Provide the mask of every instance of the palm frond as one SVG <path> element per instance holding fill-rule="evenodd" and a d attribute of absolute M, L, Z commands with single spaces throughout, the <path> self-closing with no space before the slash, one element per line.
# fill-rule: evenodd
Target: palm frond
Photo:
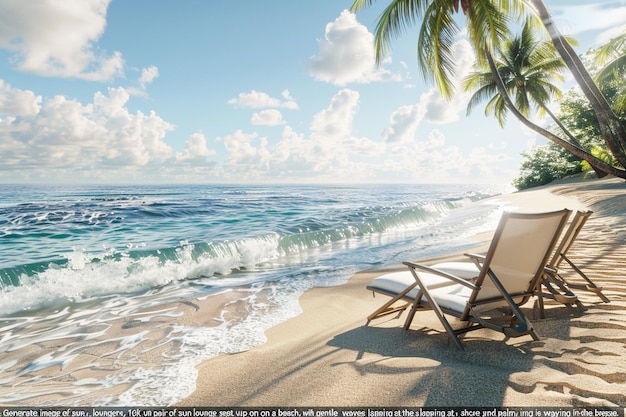
<path fill-rule="evenodd" d="M 474 71 L 467 75 L 461 82 L 461 86 L 464 91 L 468 91 L 477 90 L 483 87 L 483 86 L 493 84 L 493 74 L 490 72 L 486 72 Z"/>
<path fill-rule="evenodd" d="M 532 7 L 530 3 L 526 0 L 493 0 L 492 2 L 496 8 L 501 10 L 508 15 L 512 16 L 515 20 L 519 20 L 527 16 L 529 11 Z"/>
<path fill-rule="evenodd" d="M 626 53 L 623 55 L 618 57 L 609 63 L 599 71 L 595 78 L 597 83 L 605 83 L 610 81 L 614 79 L 618 79 L 623 78 L 626 73 Z"/>
<path fill-rule="evenodd" d="M 359 12 L 372 5 L 373 4 L 375 0 L 355 0 L 353 4 L 350 9 L 350 11 L 355 12 Z"/>
<path fill-rule="evenodd" d="M 612 39 L 597 50 L 595 60 L 600 65 L 604 65 L 608 62 L 613 60 L 621 55 L 624 55 L 626 48 L 626 26 L 624 29 L 624 33 Z"/>
<path fill-rule="evenodd" d="M 445 98 L 451 97 L 453 93 L 452 76 L 454 74 L 455 66 L 452 47 L 459 30 L 449 11 L 449 3 L 439 0 L 433 0 L 424 14 L 423 22 L 418 37 L 418 60 L 424 80 L 434 79 L 436 86 Z"/>
<path fill-rule="evenodd" d="M 494 100 L 493 113 L 499 123 L 501 127 L 504 127 L 507 119 L 508 109 L 505 100 L 499 95 L 497 95 Z"/>
<path fill-rule="evenodd" d="M 389 50 L 390 46 L 391 40 L 398 37 L 404 33 L 407 27 L 414 25 L 423 13 L 428 0 L 393 0 L 383 11 L 379 16 L 375 32 L 376 61 L 380 63 Z M 358 1 L 371 3 L 372 0 L 358 0 Z"/>
<path fill-rule="evenodd" d="M 501 43 L 505 39 L 510 38 L 510 32 L 508 27 L 509 21 L 508 14 L 503 10 L 498 8 L 489 0 L 474 0 L 468 14 L 468 35 L 473 45 L 478 51 L 487 50 L 493 52 Z"/>
<path fill-rule="evenodd" d="M 468 116 L 472 112 L 474 108 L 487 99 L 491 98 L 493 99 L 497 92 L 495 89 L 495 85 L 491 84 L 492 85 L 486 85 L 482 87 L 475 91 L 468 102 L 466 113 Z M 485 111 L 487 114 L 487 106 Z"/>
<path fill-rule="evenodd" d="M 530 68 L 532 68 L 532 73 L 543 74 L 547 77 L 552 78 L 556 81 L 563 81 L 563 76 L 562 72 L 566 69 L 564 62 L 559 57 L 555 57 L 550 59 L 539 59 L 533 58 L 530 64 Z"/>
<path fill-rule="evenodd" d="M 618 115 L 621 115 L 622 117 L 626 117 L 626 88 L 622 88 L 621 94 L 618 94 L 613 104 L 615 111 Z"/>

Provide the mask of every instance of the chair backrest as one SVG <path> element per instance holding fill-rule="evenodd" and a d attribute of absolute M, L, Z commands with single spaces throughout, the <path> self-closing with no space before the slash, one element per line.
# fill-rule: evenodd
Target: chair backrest
<path fill-rule="evenodd" d="M 553 268 L 557 268 L 563 260 L 563 256 L 565 256 L 576 239 L 585 223 L 593 212 L 591 211 L 577 211 L 569 227 L 565 233 L 555 252 L 553 257 L 548 265 Z"/>
<path fill-rule="evenodd" d="M 476 283 L 480 289 L 474 292 L 470 298 L 469 304 L 485 303 L 490 300 L 494 300 L 496 305 L 490 303 L 480 309 L 495 308 L 499 302 L 502 306 L 509 303 L 503 299 L 503 294 L 497 283 L 491 278 L 490 273 L 494 274 L 502 285 L 507 294 L 517 303 L 532 296 L 546 265 L 571 212 L 565 209 L 559 211 L 544 213 L 504 213 L 497 228 Z"/>

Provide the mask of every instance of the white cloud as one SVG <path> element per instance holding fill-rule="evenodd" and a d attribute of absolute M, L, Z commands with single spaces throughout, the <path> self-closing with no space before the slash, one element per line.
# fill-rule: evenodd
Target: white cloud
<path fill-rule="evenodd" d="M 448 144 L 444 134 L 436 129 L 431 131 L 425 140 L 415 140 L 395 145 L 390 148 L 388 155 L 392 159 L 387 159 L 386 170 L 390 177 L 412 179 L 428 182 L 457 182 L 461 179 L 468 180 L 473 177 L 486 178 L 498 178 L 505 174 L 508 178 L 512 174 L 507 171 L 506 165 L 496 163 L 509 160 L 511 158 L 501 151 L 480 146 L 472 149 L 468 152 L 456 146 Z"/>
<path fill-rule="evenodd" d="M 401 81 L 400 76 L 382 68 L 377 67 L 375 58 L 374 37 L 365 26 L 358 22 L 355 15 L 345 9 L 335 21 L 327 24 L 324 39 L 319 42 L 320 49 L 318 54 L 310 59 L 309 73 L 316 79 L 342 86 L 351 83 L 369 83 L 373 81 Z"/>
<path fill-rule="evenodd" d="M 267 109 L 253 114 L 250 122 L 254 125 L 272 126 L 281 125 L 285 123 L 283 120 L 281 112 L 275 109 Z"/>
<path fill-rule="evenodd" d="M 281 107 L 284 108 L 292 110 L 296 110 L 300 109 L 296 101 L 291 95 L 290 91 L 286 89 L 281 94 L 281 95 L 285 101 L 281 103 Z"/>
<path fill-rule="evenodd" d="M 316 154 L 314 153 L 315 143 L 304 136 L 294 131 L 290 126 L 286 126 L 283 130 L 280 141 L 274 146 L 272 154 L 271 169 L 274 176 L 293 176 L 297 173 L 302 174 L 314 172 L 316 163 Z"/>
<path fill-rule="evenodd" d="M 511 157 L 503 152 L 499 152 L 493 147 L 488 146 L 486 147 L 473 148 L 469 155 L 469 159 L 472 164 L 472 168 L 478 171 L 479 175 L 484 176 L 495 176 L 504 172 L 501 170 L 502 162 L 510 161 Z"/>
<path fill-rule="evenodd" d="M 31 90 L 21 90 L 12 88 L 11 85 L 7 84 L 2 80 L 0 80 L 0 115 L 7 115 L 23 117 L 28 116 L 34 116 L 40 111 L 42 99 L 42 96 L 36 96 Z"/>
<path fill-rule="evenodd" d="M 445 124 L 458 120 L 460 111 L 464 109 L 466 103 L 456 99 L 447 100 L 441 96 L 437 90 L 433 88 L 420 96 L 420 103 L 425 107 L 425 118 L 428 122 L 436 124 Z"/>
<path fill-rule="evenodd" d="M 330 173 L 330 178 L 343 176 L 353 180 L 371 174 L 363 164 L 356 162 L 356 155 L 372 155 L 382 151 L 382 145 L 367 138 L 358 138 L 353 135 L 353 120 L 358 110 L 360 96 L 358 92 L 348 89 L 342 89 L 333 96 L 329 106 L 315 115 L 312 121 L 310 139 L 314 143 L 312 153 L 316 158 L 316 170 Z"/>
<path fill-rule="evenodd" d="M 270 149 L 267 138 L 261 137 L 256 133 L 245 133 L 240 130 L 223 138 L 224 145 L 229 154 L 227 162 L 223 165 L 221 173 L 223 178 L 233 181 L 257 181 L 270 178 L 279 179 L 283 177 L 298 177 L 311 175 L 316 172 L 316 166 L 319 155 L 314 152 L 315 146 L 314 142 L 297 133 L 287 126 L 283 131 L 281 139 Z"/>
<path fill-rule="evenodd" d="M 332 97 L 328 106 L 313 116 L 309 134 L 298 133 L 290 126 L 285 126 L 281 136 L 274 141 L 257 133 L 245 133 L 240 130 L 222 139 L 228 152 L 228 161 L 223 166 L 220 172 L 221 177 L 230 181 L 306 181 L 310 178 L 318 182 L 350 182 L 373 181 L 388 178 L 398 181 L 442 181 L 457 182 L 462 178 L 465 182 L 472 176 L 503 175 L 497 166 L 508 158 L 503 151 L 481 146 L 466 150 L 448 143 L 443 133 L 435 129 L 424 139 L 416 139 L 416 129 L 426 110 L 423 103 L 401 107 L 392 114 L 389 129 L 386 133 L 384 141 L 374 141 L 365 137 L 356 137 L 353 132 L 353 121 L 359 107 L 360 94 L 350 89 L 342 89 Z"/>
<path fill-rule="evenodd" d="M 273 181 L 302 181 L 312 177 L 317 181 L 352 181 L 372 178 L 375 172 L 369 169 L 367 164 L 358 160 L 362 157 L 379 156 L 384 150 L 384 145 L 366 138 L 355 137 L 352 133 L 353 118 L 358 109 L 359 93 L 345 88 L 333 96 L 328 107 L 314 115 L 308 136 L 297 132 L 290 126 L 285 126 L 280 138 L 272 144 L 267 138 L 261 137 L 256 133 L 245 133 L 240 130 L 221 139 L 229 153 L 228 161 L 223 168 L 222 175 L 229 180 L 238 181 L 245 179 L 249 181 L 260 181 L 269 179 Z"/>
<path fill-rule="evenodd" d="M 400 142 L 406 142 L 413 139 L 417 128 L 422 119 L 424 118 L 425 110 L 424 106 L 420 104 L 409 106 L 402 106 L 392 113 L 390 120 L 391 126 L 384 131 L 383 136 L 386 141 L 391 143 Z"/>
<path fill-rule="evenodd" d="M 159 72 L 157 67 L 155 66 L 150 66 L 150 67 L 142 69 L 141 75 L 139 79 L 140 85 L 144 88 L 149 84 L 150 84 L 159 76 Z"/>
<path fill-rule="evenodd" d="M 350 133 L 354 116 L 358 110 L 359 96 L 358 92 L 348 89 L 343 89 L 336 94 L 332 99 L 328 108 L 320 112 L 314 116 L 311 126 L 312 135 L 315 137 L 325 138 L 326 140 L 331 141 L 348 137 Z"/>
<path fill-rule="evenodd" d="M 405 73 L 404 78 L 404 88 L 408 89 L 412 89 L 417 87 L 417 85 L 413 82 L 413 77 L 406 62 L 400 60 L 400 64 Z"/>
<path fill-rule="evenodd" d="M 626 26 L 622 25 L 623 26 L 616 26 L 612 28 L 602 32 L 596 37 L 595 42 L 596 45 L 603 45 L 609 42 L 610 40 L 619 36 L 626 32 Z"/>
<path fill-rule="evenodd" d="M 248 93 L 240 93 L 237 98 L 233 98 L 227 101 L 229 104 L 245 108 L 283 108 L 297 110 L 298 106 L 297 104 L 290 95 L 288 90 L 284 90 L 282 94 L 286 101 L 283 101 L 277 98 L 272 97 L 268 94 L 264 92 L 260 92 L 253 90 Z"/>
<path fill-rule="evenodd" d="M 555 21 L 560 31 L 564 33 L 574 35 L 593 30 L 609 30 L 616 27 L 623 27 L 626 17 L 626 4 L 623 2 L 597 2 L 593 3 L 561 6 L 556 6 L 549 8 L 553 13 Z"/>
<path fill-rule="evenodd" d="M 226 148 L 230 153 L 230 157 L 229 160 L 234 163 L 247 160 L 255 156 L 256 154 L 256 149 L 250 143 L 259 136 L 255 133 L 249 134 L 244 133 L 242 130 L 238 130 L 234 133 L 226 136 L 222 139 Z"/>
<path fill-rule="evenodd" d="M 19 70 L 40 75 L 95 80 L 110 80 L 123 74 L 124 61 L 120 52 L 114 52 L 109 56 L 95 53 L 94 43 L 102 36 L 106 27 L 106 17 L 109 0 L 80 0 L 50 1 L 34 0 L 26 2 L 19 0 L 5 0 L 0 3 L 0 14 L 2 21 L 0 28 L 0 48 L 15 52 L 14 60 Z"/>
<path fill-rule="evenodd" d="M 186 143 L 185 149 L 181 152 L 177 152 L 175 159 L 177 163 L 192 164 L 197 164 L 201 166 L 206 165 L 208 157 L 216 155 L 216 151 L 208 149 L 205 136 L 201 133 L 194 133 L 189 138 Z"/>
<path fill-rule="evenodd" d="M 105 93 L 95 93 L 92 103 L 84 103 L 61 96 L 43 100 L 32 92 L 24 91 L 2 84 L 1 93 L 23 98 L 26 107 L 2 105 L 6 114 L 0 120 L 0 178 L 16 178 L 17 171 L 22 179 L 53 181 L 60 178 L 90 179 L 94 181 L 158 181 L 307 182 L 364 182 L 388 179 L 396 181 L 428 181 L 464 179 L 473 174 L 487 175 L 507 158 L 503 151 L 486 147 L 478 147 L 464 151 L 447 143 L 442 133 L 435 130 L 424 140 L 416 140 L 415 125 L 425 111 L 421 104 L 399 108 L 391 117 L 390 126 L 394 129 L 385 140 L 372 140 L 366 137 L 357 137 L 353 132 L 353 122 L 359 108 L 360 93 L 349 89 L 341 89 L 330 100 L 328 105 L 312 117 L 309 131 L 302 133 L 285 124 L 279 137 L 269 138 L 241 130 L 217 139 L 215 149 L 211 149 L 204 134 L 196 133 L 189 136 L 182 150 L 174 151 L 164 140 L 174 127 L 154 113 L 130 112 L 128 108 L 129 92 L 123 88 L 111 88 Z M 223 155 L 218 156 L 218 146 L 223 146 Z"/>
<path fill-rule="evenodd" d="M 452 55 L 454 56 L 455 68 L 455 76 L 453 80 L 453 83 L 458 92 L 460 88 L 461 81 L 471 72 L 476 61 L 476 57 L 473 48 L 467 39 L 461 39 L 452 44 Z"/>
<path fill-rule="evenodd" d="M 142 69 L 139 77 L 137 81 L 139 87 L 132 86 L 124 89 L 131 95 L 136 96 L 147 97 L 147 88 L 155 79 L 159 77 L 159 69 L 155 66 L 150 66 L 150 67 Z"/>
<path fill-rule="evenodd" d="M 0 135 L 3 139 L 2 153 L 3 157 L 0 161 L 0 171 L 6 169 L 28 169 L 43 173 L 45 178 L 54 179 L 54 169 L 69 172 L 80 172 L 93 169 L 132 170 L 163 162 L 173 156 L 173 150 L 163 140 L 168 132 L 174 127 L 152 112 L 146 115 L 142 112 L 130 113 L 127 107 L 129 95 L 123 88 L 108 89 L 108 94 L 96 93 L 92 103 L 84 104 L 62 96 L 56 96 L 43 102 L 38 111 L 21 112 L 17 111 L 0 122 Z"/>
<path fill-rule="evenodd" d="M 255 90 L 253 90 L 249 93 L 240 93 L 238 98 L 229 99 L 228 103 L 233 105 L 237 105 L 241 107 L 254 108 L 280 107 L 281 102 L 279 99 L 273 98 L 266 93 L 262 92 L 258 92 Z"/>

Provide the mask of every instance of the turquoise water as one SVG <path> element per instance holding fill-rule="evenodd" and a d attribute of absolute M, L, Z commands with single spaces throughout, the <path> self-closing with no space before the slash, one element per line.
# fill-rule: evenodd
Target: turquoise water
<path fill-rule="evenodd" d="M 23 345 L 63 339 L 98 323 L 131 316 L 139 309 L 189 297 L 203 298 L 233 289 L 246 288 L 246 314 L 240 319 L 209 328 L 189 328 L 175 336 L 180 355 L 169 353 L 159 368 L 147 370 L 133 361 L 119 364 L 123 372 L 111 374 L 106 381 L 74 382 L 63 386 L 63 405 L 168 405 L 190 394 L 195 386 L 195 365 L 215 355 L 243 350 L 264 342 L 264 330 L 299 313 L 298 297 L 309 288 L 342 284 L 355 272 L 470 247 L 469 236 L 494 227 L 502 208 L 480 202 L 484 198 L 510 191 L 509 187 L 476 185 L 278 186 L 44 186 L 0 185 L 0 350 L 9 351 Z M 24 373 L 61 364 L 65 367 L 75 358 L 66 351 L 78 352 L 87 345 L 78 343 L 30 360 L 20 372 L 14 372 L 15 364 L 0 364 L 0 379 L 8 386 L 23 380 Z M 121 396 L 103 398 L 99 404 L 87 403 L 90 390 L 120 384 L 130 387 Z M 34 399 L 18 390 L 0 399 L 3 404 L 20 404 Z M 47 389 L 39 389 L 40 395 L 48 394 L 56 388 L 51 384 Z M 264 297 L 253 296 L 262 290 Z"/>

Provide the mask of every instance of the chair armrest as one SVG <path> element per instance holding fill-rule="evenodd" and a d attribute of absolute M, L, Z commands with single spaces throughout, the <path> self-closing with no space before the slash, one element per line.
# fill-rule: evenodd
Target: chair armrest
<path fill-rule="evenodd" d="M 472 253 L 465 253 L 464 255 L 470 258 L 479 269 L 482 269 L 482 263 L 485 261 L 486 257 L 485 255 L 476 254 Z"/>
<path fill-rule="evenodd" d="M 410 268 L 422 270 L 430 273 L 435 274 L 450 280 L 456 283 L 467 287 L 473 290 L 480 288 L 475 285 L 471 283 L 464 279 L 458 277 L 449 273 L 425 265 L 408 262 L 404 262 L 402 263 Z"/>

